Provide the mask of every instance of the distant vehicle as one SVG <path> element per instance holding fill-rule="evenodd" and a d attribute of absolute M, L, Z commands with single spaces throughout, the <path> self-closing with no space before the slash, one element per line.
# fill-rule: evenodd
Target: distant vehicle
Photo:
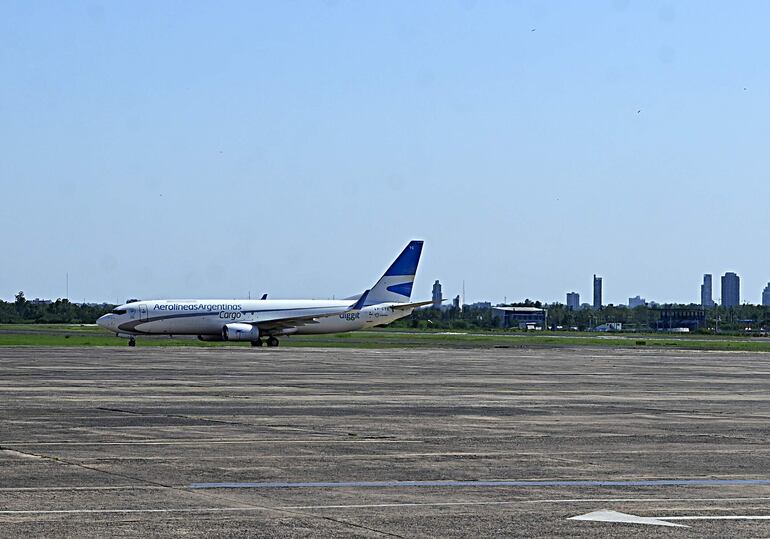
<path fill-rule="evenodd" d="M 609 322 L 604 324 L 603 324 L 594 328 L 594 331 L 599 332 L 605 332 L 622 331 L 622 323 L 618 322 Z"/>
<path fill-rule="evenodd" d="M 410 242 L 373 287 L 360 295 L 341 300 L 292 300 L 270 299 L 249 300 L 237 299 L 213 300 L 148 300 L 131 302 L 117 307 L 97 320 L 98 325 L 128 339 L 128 346 L 135 346 L 135 337 L 142 335 L 196 335 L 203 341 L 249 341 L 254 346 L 279 346 L 278 337 L 295 334 L 319 334 L 347 332 L 387 324 L 410 314 L 415 308 L 432 303 L 432 300 L 414 303 L 410 303 L 413 284 L 424 241 L 415 240 Z"/>

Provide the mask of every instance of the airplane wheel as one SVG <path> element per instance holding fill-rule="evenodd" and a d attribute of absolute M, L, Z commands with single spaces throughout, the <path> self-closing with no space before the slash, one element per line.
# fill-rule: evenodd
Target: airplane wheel
<path fill-rule="evenodd" d="M 279 342 L 277 338 L 270 336 L 267 340 L 267 346 L 270 347 L 275 347 L 279 345 Z"/>
<path fill-rule="evenodd" d="M 255 341 L 251 341 L 251 346 L 254 347 L 262 347 L 264 343 L 263 342 L 261 339 L 259 339 Z"/>
<path fill-rule="evenodd" d="M 128 342 L 128 346 L 130 347 L 134 347 L 136 346 L 136 342 L 134 338 L 130 338 Z"/>

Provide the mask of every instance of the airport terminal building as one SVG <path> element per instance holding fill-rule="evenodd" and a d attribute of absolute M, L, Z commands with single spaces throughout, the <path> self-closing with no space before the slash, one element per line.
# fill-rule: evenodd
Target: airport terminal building
<path fill-rule="evenodd" d="M 546 328 L 547 310 L 533 307 L 515 307 L 499 306 L 492 309 L 492 316 L 496 320 L 499 327 L 506 328 L 533 329 L 541 329 Z"/>
<path fill-rule="evenodd" d="M 694 331 L 706 327 L 706 311 L 704 307 L 689 306 L 691 307 L 664 307 L 659 309 L 660 317 L 655 328 L 659 331 L 669 331 L 681 329 L 686 329 L 690 331 Z"/>

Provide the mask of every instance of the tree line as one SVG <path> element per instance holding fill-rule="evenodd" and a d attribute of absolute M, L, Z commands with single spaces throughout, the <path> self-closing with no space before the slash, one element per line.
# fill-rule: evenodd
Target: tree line
<path fill-rule="evenodd" d="M 707 333 L 717 329 L 724 332 L 740 332 L 750 329 L 755 332 L 761 328 L 766 329 L 770 323 L 770 307 L 766 306 L 745 304 L 735 307 L 727 307 L 719 306 L 703 309 L 700 305 L 670 304 L 655 306 L 640 306 L 633 308 L 609 305 L 599 310 L 587 309 L 573 310 L 562 304 L 552 304 L 548 306 L 548 326 L 576 327 L 580 330 L 589 329 L 607 323 L 618 322 L 623 324 L 623 329 L 629 331 L 652 331 L 660 329 L 667 329 L 664 314 L 668 311 L 702 311 L 705 316 L 703 332 Z"/>
<path fill-rule="evenodd" d="M 6 324 L 19 323 L 56 323 L 79 324 L 93 324 L 101 316 L 112 310 L 113 305 L 98 305 L 76 304 L 66 299 L 58 299 L 49 303 L 40 303 L 32 302 L 26 299 L 22 290 L 15 297 L 15 302 L 0 301 L 0 323 Z"/>
<path fill-rule="evenodd" d="M 547 329 L 570 329 L 585 331 L 607 323 L 616 322 L 623 323 L 623 331 L 654 331 L 661 328 L 663 312 L 667 309 L 700 309 L 700 305 L 672 305 L 628 307 L 608 305 L 599 310 L 584 308 L 574 310 L 561 303 L 543 304 L 538 301 L 526 301 L 507 305 L 543 308 L 547 310 Z M 101 316 L 113 309 L 112 305 L 89 305 L 72 303 L 66 299 L 58 299 L 50 303 L 37 303 L 28 301 L 20 291 L 13 302 L 0 301 L 0 323 L 49 323 L 92 324 Z M 488 330 L 499 327 L 499 321 L 494 317 L 492 308 L 464 306 L 463 310 L 455 307 L 442 309 L 428 308 L 415 310 L 412 315 L 398 320 L 389 326 L 393 327 L 425 329 Z M 750 327 L 752 331 L 765 330 L 770 326 L 770 307 L 746 304 L 729 308 L 719 306 L 705 310 L 705 327 L 701 332 L 710 332 L 716 329 L 722 332 L 744 332 Z"/>
<path fill-rule="evenodd" d="M 624 331 L 655 331 L 659 329 L 666 329 L 663 314 L 670 309 L 700 310 L 702 306 L 676 304 L 653 306 L 641 306 L 633 308 L 610 305 L 598 310 L 588 308 L 572 309 L 561 303 L 546 304 L 526 300 L 525 302 L 509 304 L 507 306 L 523 306 L 547 309 L 547 329 L 554 330 L 558 329 L 586 331 L 608 323 L 622 323 Z M 494 317 L 492 308 L 479 308 L 466 306 L 462 309 L 452 307 L 441 309 L 430 308 L 415 310 L 412 315 L 394 322 L 391 326 L 396 327 L 420 329 L 466 329 L 487 330 L 499 327 L 499 320 Z M 727 308 L 721 306 L 705 309 L 705 326 L 700 332 L 707 333 L 717 330 L 721 332 L 737 332 L 767 330 L 770 325 L 770 307 L 766 306 L 744 304 L 736 307 Z"/>

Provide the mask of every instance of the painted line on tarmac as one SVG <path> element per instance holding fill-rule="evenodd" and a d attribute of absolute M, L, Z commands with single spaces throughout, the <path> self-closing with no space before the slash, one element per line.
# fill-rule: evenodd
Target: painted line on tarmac
<path fill-rule="evenodd" d="M 287 489 L 310 488 L 395 488 L 490 487 L 615 487 L 678 486 L 735 486 L 770 485 L 770 479 L 662 479 L 658 480 L 594 480 L 496 481 L 475 480 L 445 481 L 358 481 L 336 482 L 221 482 L 193 483 L 187 488 L 194 489 Z"/>
<path fill-rule="evenodd" d="M 508 505 L 543 504 L 554 504 L 567 503 L 571 504 L 586 503 L 649 503 L 672 502 L 713 502 L 770 501 L 770 497 L 744 497 L 740 498 L 599 498 L 521 500 L 489 501 L 447 502 L 416 502 L 394 503 L 358 504 L 320 505 L 285 506 L 279 509 L 294 510 L 333 509 L 378 508 L 418 507 L 443 506 L 485 506 Z"/>
<path fill-rule="evenodd" d="M 30 487 L 0 487 L 0 492 L 21 492 L 60 491 L 101 491 L 124 490 L 163 490 L 170 487 L 151 485 L 118 485 L 116 486 L 52 486 Z"/>
<path fill-rule="evenodd" d="M 647 499 L 617 498 L 554 499 L 532 500 L 465 502 L 401 503 L 331 505 L 284 506 L 274 507 L 209 507 L 187 508 L 149 509 L 134 509 L 130 508 L 110 509 L 71 509 L 49 510 L 0 510 L 0 515 L 91 514 L 174 513 L 237 512 L 249 512 L 279 510 L 345 509 L 366 508 L 390 508 L 413 507 L 448 506 L 484 506 L 553 503 L 639 502 L 643 503 L 652 502 L 739 501 L 765 501 L 770 499 L 766 497 L 747 498 L 651 498 Z M 725 520 L 756 519 L 761 520 L 770 519 L 770 516 L 726 516 L 660 517 L 669 520 L 706 520 L 710 519 Z"/>
<path fill-rule="evenodd" d="M 699 516 L 669 516 L 657 517 L 663 520 L 770 520 L 770 515 L 703 515 Z"/>
<path fill-rule="evenodd" d="M 94 514 L 147 513 L 184 513 L 207 512 L 227 512 L 250 511 L 269 511 L 273 508 L 245 507 L 203 507 L 201 508 L 158 509 L 81 509 L 59 510 L 0 510 L 0 515 L 9 515 L 64 514 Z"/>
<path fill-rule="evenodd" d="M 327 444 L 412 444 L 425 443 L 425 441 L 412 439 L 405 440 L 391 439 L 354 439 L 315 439 L 293 440 L 267 439 L 241 440 L 191 440 L 175 441 L 171 440 L 139 441 L 95 442 L 27 442 L 21 441 L 7 442 L 7 445 L 28 446 L 80 446 L 143 445 L 191 445 L 212 444 L 222 445 L 233 444 L 255 444 L 259 443 L 268 444 L 316 444 L 320 443 Z"/>

